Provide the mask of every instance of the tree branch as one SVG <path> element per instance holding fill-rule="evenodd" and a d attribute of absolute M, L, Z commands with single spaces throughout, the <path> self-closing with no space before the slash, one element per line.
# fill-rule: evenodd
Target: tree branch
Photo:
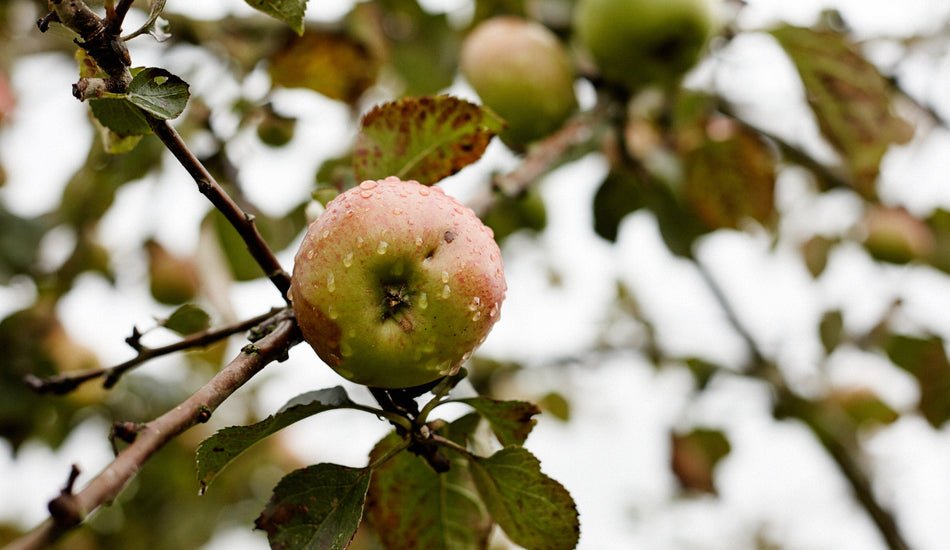
<path fill-rule="evenodd" d="M 293 318 L 286 314 L 279 319 L 274 329 L 252 346 L 248 346 L 211 380 L 181 404 L 141 427 L 132 443 L 116 456 L 114 460 L 78 493 L 73 493 L 68 486 L 51 504 L 51 517 L 30 532 L 6 546 L 3 550 L 31 550 L 47 547 L 79 524 L 100 506 L 110 504 L 153 454 L 170 441 L 197 423 L 204 422 L 221 403 L 268 364 L 285 356 L 288 349 L 301 340 Z"/>
<path fill-rule="evenodd" d="M 289 300 L 287 293 L 290 287 L 290 276 L 285 272 L 253 222 L 253 216 L 244 212 L 240 207 L 224 190 L 200 161 L 190 150 L 175 129 L 166 121 L 147 116 L 149 124 L 155 134 L 163 143 L 192 177 L 197 185 L 199 190 L 225 217 L 238 232 L 247 246 L 249 252 L 261 267 L 285 300 Z"/>
<path fill-rule="evenodd" d="M 910 546 L 904 538 L 892 513 L 881 504 L 874 493 L 872 484 L 856 455 L 860 452 L 855 442 L 834 427 L 842 425 L 821 412 L 817 404 L 795 394 L 788 386 L 778 367 L 766 357 L 739 319 L 734 309 L 713 276 L 700 261 L 694 263 L 708 287 L 724 312 L 730 323 L 748 345 L 753 358 L 744 374 L 758 378 L 768 383 L 776 393 L 775 407 L 777 415 L 795 418 L 808 427 L 834 461 L 851 487 L 856 499 L 869 515 L 889 550 L 909 550 Z"/>
<path fill-rule="evenodd" d="M 272 310 L 266 313 L 247 320 L 189 335 L 177 342 L 161 347 L 149 348 L 137 343 L 138 332 L 128 339 L 136 342 L 133 346 L 138 353 L 135 357 L 115 366 L 103 368 L 94 368 L 63 373 L 47 378 L 42 378 L 32 375 L 25 376 L 24 381 L 31 389 L 40 394 L 50 393 L 58 395 L 67 394 L 86 382 L 105 377 L 104 386 L 110 388 L 115 385 L 124 373 L 154 358 L 189 349 L 207 346 L 237 333 L 249 330 L 274 316 L 280 310 Z"/>

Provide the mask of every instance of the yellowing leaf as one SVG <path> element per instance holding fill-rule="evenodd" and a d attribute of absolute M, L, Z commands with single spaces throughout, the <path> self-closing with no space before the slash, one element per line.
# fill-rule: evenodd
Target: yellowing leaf
<path fill-rule="evenodd" d="M 504 124 L 494 113 L 478 105 L 450 96 L 406 98 L 377 106 L 364 116 L 354 150 L 354 166 L 358 181 L 396 176 L 402 179 L 413 179 L 427 185 L 433 184 L 479 159 L 493 136 L 503 128 Z"/>
<path fill-rule="evenodd" d="M 270 74 L 274 84 L 290 88 L 301 87 L 313 90 L 329 98 L 351 103 L 357 100 L 367 88 L 375 82 L 378 67 L 376 61 L 365 46 L 342 33 L 318 32 L 310 32 L 291 41 L 272 58 Z"/>
<path fill-rule="evenodd" d="M 913 129 L 907 122 L 892 112 L 890 95 L 887 82 L 874 66 L 838 33 L 797 27 L 785 26 L 771 31 L 798 70 L 807 93 L 807 100 L 815 114 L 822 134 L 842 156 L 851 176 L 851 185 L 863 196 L 873 199 L 876 195 L 874 184 L 879 172 L 881 158 L 891 144 L 907 142 L 912 135 Z"/>

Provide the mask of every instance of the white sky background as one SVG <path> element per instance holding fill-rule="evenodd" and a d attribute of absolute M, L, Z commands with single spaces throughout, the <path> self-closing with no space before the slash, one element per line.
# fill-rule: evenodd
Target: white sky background
<path fill-rule="evenodd" d="M 721 380 L 698 400 L 690 401 L 691 378 L 677 370 L 657 371 L 634 353 L 618 353 L 597 363 L 526 371 L 522 386 L 541 395 L 547 387 L 569 395 L 575 416 L 565 425 L 543 414 L 527 445 L 542 461 L 543 470 L 570 489 L 582 514 L 581 550 L 613 548 L 736 550 L 756 547 L 748 534 L 758 529 L 792 549 L 877 550 L 884 546 L 830 460 L 804 428 L 772 420 L 766 387 L 745 379 Z M 592 235 L 590 202 L 607 165 L 592 155 L 553 173 L 541 187 L 549 212 L 549 229 L 536 239 L 515 235 L 504 249 L 509 290 L 501 320 L 480 352 L 542 366 L 546 360 L 584 353 L 600 329 L 618 277 L 631 286 L 670 354 L 695 355 L 726 364 L 740 364 L 746 352 L 694 270 L 665 251 L 651 216 L 639 213 L 625 220 L 617 246 L 609 246 Z M 766 351 L 780 358 L 797 387 L 869 385 L 898 410 L 912 409 L 918 396 L 914 383 L 880 358 L 847 349 L 836 352 L 822 370 L 815 325 L 824 310 L 842 307 L 848 327 L 859 329 L 874 321 L 895 296 L 905 299 L 908 325 L 949 337 L 950 281 L 925 268 L 895 268 L 874 264 L 857 248 L 841 247 L 817 283 L 795 260 L 794 239 L 817 233 L 846 234 L 860 215 L 860 203 L 841 193 L 816 198 L 799 176 L 783 174 L 778 194 L 786 240 L 772 251 L 764 234 L 721 232 L 704 239 L 698 256 L 719 279 L 743 321 Z M 191 253 L 198 239 L 197 226 L 207 207 L 183 171 L 171 162 L 161 175 L 125 186 L 101 226 L 104 244 L 128 262 L 115 289 L 95 277 L 83 278 L 60 308 L 68 330 L 111 364 L 129 357 L 124 340 L 133 324 L 146 326 L 160 311 L 141 286 L 144 269 L 139 245 L 153 229 L 172 250 Z M 13 121 L 0 131 L 0 158 L 10 178 L 0 198 L 15 213 L 38 214 L 54 207 L 67 178 L 83 162 L 91 135 L 84 107 L 68 94 L 76 72 L 69 61 L 45 57 L 13 67 L 19 102 Z M 909 413 L 896 424 L 866 437 L 881 498 L 894 507 L 911 545 L 920 550 L 943 550 L 950 535 L 950 436 L 932 431 L 921 418 Z M 289 91 L 276 95 L 275 104 L 300 117 L 295 140 L 286 149 L 267 149 L 251 135 L 238 136 L 229 150 L 239 165 L 248 194 L 269 212 L 280 213 L 308 195 L 319 162 L 339 152 L 347 118 L 346 108 L 309 92 Z M 828 158 L 789 63 L 763 35 L 749 34 L 722 52 L 717 61 L 720 90 L 748 109 L 750 118 Z M 80 486 L 109 461 L 108 427 L 92 421 L 82 426 L 57 454 L 28 443 L 16 461 L 0 442 L 0 517 L 30 526 L 45 517 L 46 502 L 59 491 L 71 462 L 81 464 Z M 760 29 L 780 20 L 808 26 L 822 8 L 837 6 L 861 37 L 935 31 L 950 19 L 950 3 L 943 0 L 872 1 L 750 1 L 739 23 L 746 29 Z M 886 157 L 881 186 L 885 200 L 923 214 L 936 206 L 950 207 L 948 136 L 936 131 Z M 719 500 L 673 501 L 677 486 L 667 467 L 669 428 L 698 425 L 723 428 L 734 448 L 718 470 Z M 290 428 L 281 437 L 302 460 L 363 465 L 369 448 L 387 429 L 364 415 L 326 415 Z M 302 391 L 342 383 L 305 345 L 296 347 L 288 362 L 268 368 L 258 380 L 261 414 L 269 414 Z M 165 56 L 163 47 L 138 38 L 131 51 L 136 65 L 160 64 L 187 78 L 194 89 L 223 105 L 239 89 L 223 72 L 191 51 Z M 947 112 L 948 57 L 908 63 L 905 80 L 913 92 Z M 514 166 L 515 160 L 501 147 L 492 147 L 484 160 L 443 184 L 447 191 L 462 198 L 493 168 Z M 266 281 L 237 285 L 231 293 L 237 316 L 250 316 L 280 302 Z M 239 0 L 168 0 L 167 10 L 211 18 L 251 11 Z M 266 537 L 248 527 L 223 533 L 204 550 L 266 548 Z M 0 316 L 31 302 L 33 288 L 23 284 L 0 289 Z M 311 0 L 307 18 L 332 20 L 349 10 L 350 1 Z M 184 376 L 171 358 L 144 367 L 144 372 L 174 384 Z M 62 234 L 43 245 L 46 260 L 54 264 L 62 247 Z M 241 92 L 252 98 L 266 90 L 266 76 L 250 80 Z M 465 0 L 427 0 L 424 5 L 464 12 Z M 213 122 L 224 134 L 235 131 L 233 119 L 219 112 Z M 56 150 L 59 163 L 34 169 L 43 150 Z M 226 404 L 215 414 L 214 422 L 240 421 Z M 289 270 L 294 246 L 279 256 Z M 451 92 L 475 98 L 461 82 Z M 561 286 L 550 285 L 550 271 L 561 274 Z M 694 78 L 704 85 L 710 73 L 702 68 Z M 895 55 L 881 47 L 879 62 Z"/>

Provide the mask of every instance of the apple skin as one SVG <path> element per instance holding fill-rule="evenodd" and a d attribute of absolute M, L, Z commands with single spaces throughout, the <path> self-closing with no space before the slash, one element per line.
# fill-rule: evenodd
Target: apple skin
<path fill-rule="evenodd" d="M 380 388 L 401 388 L 417 386 L 454 373 L 484 339 L 499 318 L 506 287 L 500 251 L 491 232 L 472 211 L 438 188 L 390 177 L 383 180 L 363 182 L 329 202 L 324 213 L 310 225 L 295 259 L 290 296 L 302 335 L 322 359 L 341 376 L 357 383 Z"/>
<path fill-rule="evenodd" d="M 574 89 L 574 70 L 566 50 L 553 32 L 539 23 L 512 16 L 499 16 L 481 22 L 464 40 L 460 56 L 460 68 L 463 75 L 485 104 L 505 120 L 509 126 L 498 136 L 508 145 L 517 150 L 559 128 L 578 107 Z"/>
<path fill-rule="evenodd" d="M 629 89 L 637 89 L 646 84 L 669 84 L 681 76 L 696 63 L 705 44 L 718 28 L 718 12 L 715 0 L 579 0 L 575 6 L 574 17 L 575 33 L 579 42 L 591 56 L 605 80 L 625 86 Z"/>

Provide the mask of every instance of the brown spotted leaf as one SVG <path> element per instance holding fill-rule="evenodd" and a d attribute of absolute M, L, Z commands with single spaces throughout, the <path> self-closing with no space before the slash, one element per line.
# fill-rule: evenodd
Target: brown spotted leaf
<path fill-rule="evenodd" d="M 403 98 L 377 106 L 364 116 L 354 150 L 354 167 L 358 181 L 396 176 L 402 179 L 413 179 L 427 185 L 433 184 L 479 159 L 493 136 L 503 129 L 504 123 L 492 112 L 476 104 L 450 96 Z"/>
<path fill-rule="evenodd" d="M 266 532 L 272 550 L 302 550 L 306 549 L 343 550 L 348 546 L 361 520 L 364 501 L 369 484 L 371 471 L 365 468 L 351 468 L 326 462 L 291 472 L 278 483 L 268 504 L 255 522 L 255 527 Z"/>
<path fill-rule="evenodd" d="M 881 158 L 891 144 L 903 143 L 910 139 L 913 130 L 907 122 L 893 113 L 887 81 L 869 61 L 839 33 L 787 26 L 771 31 L 794 63 L 805 87 L 809 105 L 815 114 L 822 134 L 842 156 L 850 173 L 852 186 L 863 196 L 874 199 L 875 195 L 874 183 L 878 175 Z"/>
<path fill-rule="evenodd" d="M 775 160 L 773 153 L 759 135 L 747 127 L 729 118 L 718 116 L 710 119 L 706 124 L 705 135 L 695 148 L 684 152 L 686 168 L 682 200 L 709 229 L 737 228 L 743 220 L 750 219 L 765 223 L 771 218 L 774 212 Z"/>
<path fill-rule="evenodd" d="M 342 33 L 308 31 L 305 35 L 295 38 L 273 56 L 270 68 L 270 75 L 274 84 L 289 88 L 305 88 L 313 90 L 329 98 L 352 104 L 375 82 L 378 64 L 369 51 L 363 44 Z"/>

